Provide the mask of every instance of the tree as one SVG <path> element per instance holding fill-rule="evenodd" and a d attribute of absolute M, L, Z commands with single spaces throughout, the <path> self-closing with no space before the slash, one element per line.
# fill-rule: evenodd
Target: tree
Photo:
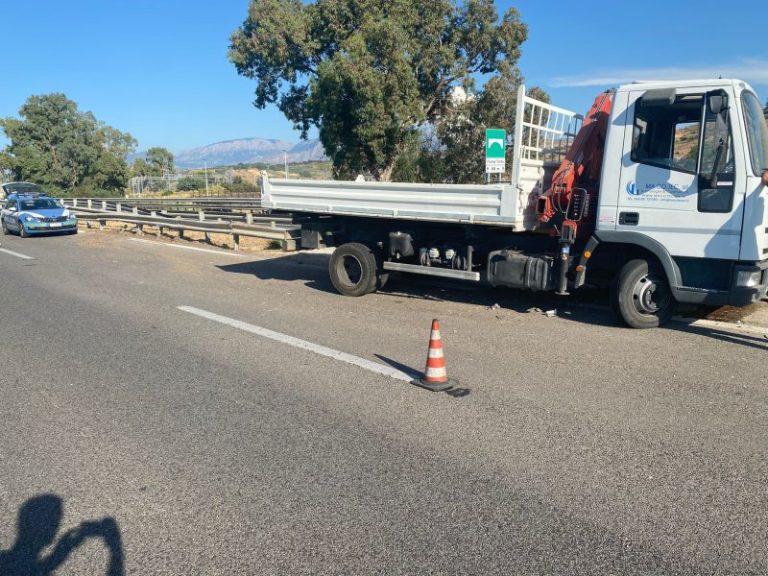
<path fill-rule="evenodd" d="M 174 157 L 172 153 L 166 149 L 161 147 L 151 147 L 146 154 L 146 161 L 148 173 L 145 175 L 154 176 L 164 176 L 173 172 L 174 170 Z"/>
<path fill-rule="evenodd" d="M 0 125 L 11 142 L 2 153 L 2 165 L 10 170 L 15 179 L 35 181 L 54 192 L 78 191 L 86 195 L 96 190 L 122 191 L 126 184 L 128 172 L 125 156 L 135 148 L 136 142 L 130 134 L 121 132 L 97 120 L 91 112 L 79 112 L 76 104 L 63 94 L 57 93 L 41 96 L 31 96 L 19 111 L 20 118 L 0 118 Z"/>
<path fill-rule="evenodd" d="M 522 80 L 516 69 L 489 79 L 481 90 L 475 93 L 471 85 L 454 92 L 441 117 L 437 119 L 433 130 L 421 141 L 416 160 L 417 173 L 403 173 L 403 157 L 398 162 L 396 168 L 397 178 L 412 181 L 462 183 L 482 183 L 485 173 L 485 128 L 503 128 L 511 135 L 514 127 L 517 99 L 517 89 Z M 536 86 L 528 90 L 528 95 L 539 100 L 549 102 L 548 94 Z M 512 149 L 507 148 L 508 171 L 512 163 Z"/>
<path fill-rule="evenodd" d="M 229 57 L 240 75 L 256 80 L 255 107 L 262 108 L 274 103 L 306 139 L 309 128 L 317 126 L 321 142 L 332 161 L 335 176 L 350 178 L 363 171 L 380 180 L 388 180 L 396 162 L 420 128 L 441 117 L 452 89 L 477 74 L 486 75 L 510 72 L 520 56 L 519 47 L 528 33 L 516 10 L 510 9 L 499 19 L 493 0 L 436 0 L 417 2 L 410 0 L 320 0 L 306 4 L 300 0 L 251 0 L 247 19 L 232 35 Z"/>
<path fill-rule="evenodd" d="M 766 104 L 764 108 L 764 115 L 765 117 L 767 121 L 768 119 L 768 98 L 766 101 Z"/>

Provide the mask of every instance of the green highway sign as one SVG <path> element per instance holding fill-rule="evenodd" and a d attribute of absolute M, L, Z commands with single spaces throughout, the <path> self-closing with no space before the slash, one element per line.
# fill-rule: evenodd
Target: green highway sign
<path fill-rule="evenodd" d="M 506 138 L 506 132 L 502 129 L 486 129 L 485 147 L 486 165 L 486 173 L 505 173 Z"/>

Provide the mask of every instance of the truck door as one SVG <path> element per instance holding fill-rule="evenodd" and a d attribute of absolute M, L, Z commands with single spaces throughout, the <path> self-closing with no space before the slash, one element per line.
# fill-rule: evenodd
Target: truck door
<path fill-rule="evenodd" d="M 737 260 L 739 253 L 745 184 L 734 164 L 732 126 L 727 94 L 723 90 L 709 91 L 691 89 L 630 91 L 617 213 L 617 230 L 639 232 L 660 242 L 673 256 L 681 257 Z"/>

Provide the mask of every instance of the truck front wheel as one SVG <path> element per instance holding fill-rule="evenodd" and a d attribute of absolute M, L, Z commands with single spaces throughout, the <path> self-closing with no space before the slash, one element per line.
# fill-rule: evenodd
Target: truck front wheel
<path fill-rule="evenodd" d="M 644 259 L 636 259 L 627 262 L 621 269 L 614 283 L 611 296 L 611 303 L 614 310 L 620 318 L 629 326 L 633 328 L 648 328 L 657 327 L 669 320 L 674 310 L 675 302 L 664 272 L 654 263 L 650 263 Z"/>
<path fill-rule="evenodd" d="M 379 263 L 372 249 L 360 243 L 346 243 L 337 248 L 332 254 L 329 265 L 329 275 L 334 288 L 344 296 L 361 296 L 374 291 L 383 286 L 386 281 L 387 275 L 382 273 Z"/>

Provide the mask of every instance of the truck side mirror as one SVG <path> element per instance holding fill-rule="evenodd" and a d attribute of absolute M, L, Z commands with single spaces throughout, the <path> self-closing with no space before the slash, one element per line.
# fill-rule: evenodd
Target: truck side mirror
<path fill-rule="evenodd" d="M 727 100 L 727 96 L 723 94 L 719 94 L 715 95 L 710 95 L 708 99 L 708 104 L 710 113 L 714 115 L 718 115 L 727 108 L 728 104 Z"/>

